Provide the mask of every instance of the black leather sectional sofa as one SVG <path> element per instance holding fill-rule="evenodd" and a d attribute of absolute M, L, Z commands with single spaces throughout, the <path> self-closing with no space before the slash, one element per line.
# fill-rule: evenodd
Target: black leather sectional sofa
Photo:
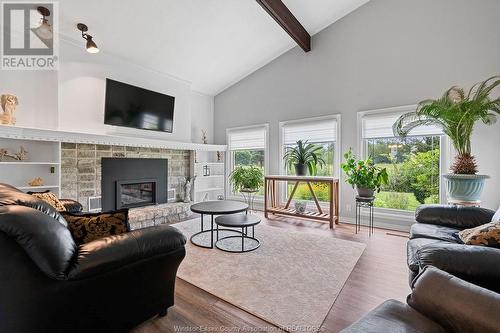
<path fill-rule="evenodd" d="M 490 222 L 495 212 L 489 209 L 473 207 L 467 207 L 448 205 L 423 205 L 418 208 L 415 215 L 417 222 L 411 226 L 410 239 L 407 244 L 407 259 L 410 272 L 409 278 L 411 282 L 422 269 L 427 266 L 434 266 L 462 279 L 500 293 L 500 249 L 491 247 L 467 245 L 461 243 L 456 234 L 461 230 L 478 226 Z"/>
<path fill-rule="evenodd" d="M 174 289 L 177 269 L 185 255 L 185 237 L 175 228 L 168 226 L 153 227 L 104 238 L 78 246 L 74 242 L 63 217 L 48 204 L 5 184 L 0 184 L 0 332 L 124 332 L 157 314 L 164 315 L 169 307 L 174 304 Z"/>
<path fill-rule="evenodd" d="M 491 247 L 468 245 L 463 244 L 456 235 L 459 231 L 485 224 L 490 222 L 495 212 L 485 208 L 437 205 L 423 205 L 416 210 L 416 223 L 412 225 L 407 246 L 407 254 L 410 284 L 412 292 L 407 299 L 407 304 L 394 300 L 386 301 L 355 323 L 341 332 L 346 333 L 375 333 L 382 332 L 427 333 L 461 332 L 476 333 L 500 333 L 500 249 Z"/>
<path fill-rule="evenodd" d="M 463 332 L 472 333 L 500 333 L 500 294 L 494 292 L 465 281 L 434 267 L 427 266 L 412 283 L 412 292 L 407 299 L 407 304 L 394 300 L 386 301 L 355 323 L 342 331 L 342 333 L 388 333 L 392 332 L 405 333 L 459 333 Z"/>

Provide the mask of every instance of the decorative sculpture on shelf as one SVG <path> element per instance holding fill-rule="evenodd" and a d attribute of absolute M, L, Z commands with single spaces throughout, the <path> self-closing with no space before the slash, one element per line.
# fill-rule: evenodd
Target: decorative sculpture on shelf
<path fill-rule="evenodd" d="M 184 202 L 187 203 L 191 202 L 191 190 L 192 184 L 194 181 L 196 177 L 196 176 L 192 177 L 185 177 L 184 190 Z"/>
<path fill-rule="evenodd" d="M 201 130 L 202 134 L 202 143 L 204 144 L 208 144 L 207 131 L 205 130 Z"/>
<path fill-rule="evenodd" d="M 7 125 L 14 125 L 16 124 L 16 120 L 14 116 L 14 114 L 16 107 L 19 103 L 18 104 L 18 99 L 15 95 L 9 94 L 3 94 L 0 98 L 0 103 L 3 110 L 3 112 L 0 116 L 0 124 Z"/>
<path fill-rule="evenodd" d="M 44 184 L 44 182 L 42 178 L 38 177 L 35 178 L 29 182 L 28 183 L 29 186 L 43 186 Z"/>
<path fill-rule="evenodd" d="M 223 153 L 221 151 L 217 151 L 217 162 L 221 162 L 222 160 Z"/>
<path fill-rule="evenodd" d="M 2 161 L 4 157 L 7 157 L 13 159 L 17 161 L 22 161 L 27 159 L 28 157 L 28 153 L 22 145 L 20 148 L 20 152 L 16 153 L 10 153 L 7 149 L 1 148 L 0 149 L 0 161 Z"/>

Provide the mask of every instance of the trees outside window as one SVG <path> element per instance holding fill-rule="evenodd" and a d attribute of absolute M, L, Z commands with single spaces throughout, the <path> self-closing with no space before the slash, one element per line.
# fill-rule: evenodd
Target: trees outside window
<path fill-rule="evenodd" d="M 234 166 L 256 166 L 263 169 L 265 161 L 264 159 L 265 151 L 263 150 L 240 150 L 238 151 L 234 151 Z"/>
<path fill-rule="evenodd" d="M 238 151 L 233 151 L 233 161 L 234 168 L 241 166 L 254 166 L 260 168 L 264 174 L 265 156 L 265 150 L 240 150 Z M 264 196 L 264 189 L 262 186 L 256 194 L 260 196 L 260 195 Z"/>
<path fill-rule="evenodd" d="M 228 129 L 227 134 L 228 151 L 229 155 L 227 167 L 230 175 L 237 166 L 254 166 L 260 168 L 263 174 L 265 174 L 267 155 L 268 125 L 266 124 L 247 127 Z M 228 196 L 240 194 L 238 192 L 234 192 L 231 186 Z M 264 195 L 264 190 L 262 187 L 256 195 Z"/>
<path fill-rule="evenodd" d="M 389 176 L 389 184 L 383 186 L 381 192 L 377 194 L 375 202 L 376 207 L 413 211 L 421 204 L 439 203 L 440 171 L 440 136 L 418 136 L 403 138 L 381 138 L 365 140 L 368 155 L 372 157 L 376 166 L 387 168 Z"/>

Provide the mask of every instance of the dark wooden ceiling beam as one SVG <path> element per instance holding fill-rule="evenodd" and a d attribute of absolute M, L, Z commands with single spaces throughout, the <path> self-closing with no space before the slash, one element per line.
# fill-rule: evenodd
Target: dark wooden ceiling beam
<path fill-rule="evenodd" d="M 281 0 L 256 0 L 273 19 L 288 33 L 305 52 L 309 52 L 311 49 L 311 37 L 306 30 Z"/>

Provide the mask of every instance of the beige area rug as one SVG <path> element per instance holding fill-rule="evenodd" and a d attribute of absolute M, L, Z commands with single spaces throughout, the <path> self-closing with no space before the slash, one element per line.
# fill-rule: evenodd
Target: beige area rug
<path fill-rule="evenodd" d="M 188 240 L 186 257 L 179 268 L 178 277 L 260 318 L 270 323 L 289 331 L 316 331 L 321 325 L 365 248 L 365 244 L 338 239 L 331 236 L 311 234 L 306 232 L 292 231 L 259 224 L 256 228 L 256 236 L 261 242 L 261 247 L 252 252 L 242 253 L 229 253 L 216 249 L 206 249 L 195 246 Z M 184 233 L 189 238 L 195 232 L 200 230 L 200 219 L 195 219 L 172 225 Z"/>

